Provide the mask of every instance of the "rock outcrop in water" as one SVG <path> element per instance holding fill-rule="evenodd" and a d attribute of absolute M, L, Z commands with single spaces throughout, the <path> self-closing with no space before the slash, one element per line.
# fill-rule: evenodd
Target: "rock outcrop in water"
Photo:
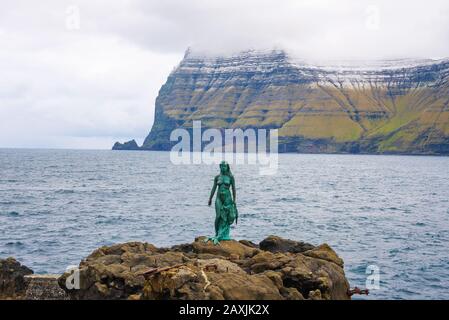
<path fill-rule="evenodd" d="M 154 126 L 140 149 L 147 150 L 169 150 L 176 142 L 170 142 L 170 134 L 174 128 L 191 128 L 193 120 L 202 120 L 202 128 L 268 128 L 279 128 L 279 152 L 368 153 L 449 154 L 449 60 L 395 60 L 385 61 L 323 64 L 294 60 L 283 51 L 257 52 L 251 51 L 228 57 L 205 57 L 188 51 L 179 65 L 170 75 L 162 87 L 156 100 Z"/>
<path fill-rule="evenodd" d="M 133 140 L 123 143 L 123 144 L 119 142 L 116 142 L 113 147 L 112 150 L 138 150 L 140 149 L 135 140 L 133 138 Z"/>
<path fill-rule="evenodd" d="M 277 237 L 271 237 L 263 241 L 260 246 L 247 241 L 224 241 L 218 246 L 204 242 L 204 236 L 189 244 L 176 245 L 170 248 L 157 248 L 151 244 L 134 242 L 103 247 L 95 251 L 80 263 L 81 290 L 66 290 L 71 299 L 349 299 L 348 293 L 349 285 L 343 270 L 343 262 L 329 246 L 325 245 L 315 247 L 311 245 L 287 240 Z M 62 286 L 65 282 L 66 274 L 59 279 Z"/>
<path fill-rule="evenodd" d="M 28 275 L 33 274 L 33 271 L 27 267 L 22 265 L 17 261 L 13 258 L 8 258 L 6 259 L 0 259 L 0 299 L 20 299 L 24 297 L 27 288 L 25 280 L 25 276 Z"/>
<path fill-rule="evenodd" d="M 65 283 L 70 274 L 66 273 L 58 278 L 50 275 L 29 275 L 33 272 L 12 259 L 0 260 L 0 298 L 45 299 L 188 299 L 214 300 L 231 299 L 239 300 L 254 299 L 300 300 L 305 299 L 350 299 L 348 282 L 343 271 L 343 262 L 331 248 L 325 244 L 316 247 L 306 243 L 283 239 L 275 236 L 270 236 L 257 245 L 249 241 L 224 241 L 217 245 L 204 242 L 205 237 L 199 237 L 192 243 L 177 245 L 170 248 L 159 248 L 147 243 L 133 242 L 98 248 L 79 264 L 80 290 L 68 290 Z"/>

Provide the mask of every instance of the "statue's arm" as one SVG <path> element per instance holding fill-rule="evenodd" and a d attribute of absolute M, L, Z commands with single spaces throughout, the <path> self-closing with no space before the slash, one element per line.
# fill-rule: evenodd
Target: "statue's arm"
<path fill-rule="evenodd" d="M 232 191 L 234 203 L 236 207 L 236 194 L 235 181 L 234 177 L 232 177 L 231 182 Z M 237 225 L 238 221 L 238 212 L 236 209 L 236 215 L 237 213 L 236 217 L 235 222 Z"/>
<path fill-rule="evenodd" d="M 217 177 L 215 177 L 214 180 L 213 188 L 212 188 L 208 203 L 209 207 L 211 205 L 213 196 L 214 196 L 217 186 Z"/>
<path fill-rule="evenodd" d="M 232 177 L 231 182 L 232 191 L 233 197 L 234 202 L 236 203 L 236 194 L 235 181 L 234 177 Z"/>

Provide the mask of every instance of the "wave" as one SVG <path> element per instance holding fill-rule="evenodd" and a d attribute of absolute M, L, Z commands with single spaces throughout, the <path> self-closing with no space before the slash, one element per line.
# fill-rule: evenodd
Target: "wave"
<path fill-rule="evenodd" d="M 6 246 L 15 247 L 22 247 L 26 245 L 23 242 L 19 241 L 10 241 L 12 242 L 8 242 L 7 241 Z"/>
<path fill-rule="evenodd" d="M 28 202 L 22 201 L 0 201 L 0 205 L 21 205 L 28 204 Z"/>
<path fill-rule="evenodd" d="M 60 194 L 71 194 L 75 193 L 75 190 L 69 189 L 62 189 L 55 191 L 55 193 Z"/>
<path fill-rule="evenodd" d="M 14 211 L 9 211 L 11 212 L 7 212 L 3 215 L 11 216 L 12 217 L 16 217 L 20 215 L 18 212 Z"/>

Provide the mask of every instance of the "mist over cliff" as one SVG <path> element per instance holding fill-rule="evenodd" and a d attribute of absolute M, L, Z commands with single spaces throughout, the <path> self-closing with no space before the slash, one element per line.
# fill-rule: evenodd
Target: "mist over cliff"
<path fill-rule="evenodd" d="M 449 154 L 449 59 L 435 60 L 416 60 L 410 59 L 374 61 L 307 61 L 291 57 L 283 50 L 247 51 L 225 56 L 202 55 L 188 50 L 183 59 L 171 73 L 162 87 L 156 100 L 154 125 L 140 149 L 147 150 L 168 150 L 177 142 L 170 142 L 170 132 L 176 128 L 191 128 L 193 120 L 201 120 L 203 128 L 254 128 L 279 129 L 279 152 L 286 152 L 447 154 Z"/>

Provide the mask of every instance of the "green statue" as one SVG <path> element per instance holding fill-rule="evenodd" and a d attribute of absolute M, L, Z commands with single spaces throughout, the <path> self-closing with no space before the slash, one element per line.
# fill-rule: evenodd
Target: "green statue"
<path fill-rule="evenodd" d="M 210 196 L 208 205 L 211 206 L 213 197 L 218 185 L 218 190 L 215 202 L 215 209 L 216 213 L 215 224 L 215 236 L 207 239 L 206 241 L 212 240 L 214 244 L 218 244 L 220 241 L 227 240 L 231 240 L 230 235 L 230 226 L 235 221 L 237 225 L 238 217 L 238 213 L 236 205 L 236 196 L 235 181 L 230 169 L 229 163 L 222 161 L 220 164 L 220 174 L 215 177 L 213 187 Z M 232 189 L 232 198 L 231 193 L 230 189 Z"/>

